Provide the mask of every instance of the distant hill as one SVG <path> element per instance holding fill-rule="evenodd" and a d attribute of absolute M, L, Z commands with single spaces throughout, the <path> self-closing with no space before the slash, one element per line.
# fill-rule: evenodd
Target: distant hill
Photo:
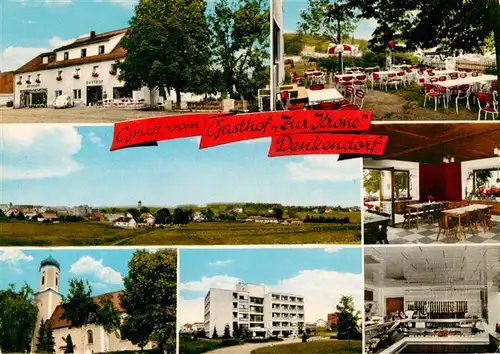
<path fill-rule="evenodd" d="M 314 47 L 317 53 L 326 53 L 329 45 L 332 42 L 330 38 L 322 36 L 306 35 L 302 35 L 295 33 L 288 33 L 284 35 L 284 45 L 285 55 L 292 56 L 296 55 L 300 55 L 305 46 Z M 347 44 L 351 44 L 358 45 L 361 51 L 367 50 L 368 46 L 368 40 L 363 39 L 349 38 L 344 38 L 343 43 Z"/>

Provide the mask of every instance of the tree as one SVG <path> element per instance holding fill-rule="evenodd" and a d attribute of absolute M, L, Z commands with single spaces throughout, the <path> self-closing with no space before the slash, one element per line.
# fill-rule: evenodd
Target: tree
<path fill-rule="evenodd" d="M 172 218 L 173 225 L 174 224 L 179 224 L 184 225 L 189 223 L 190 222 L 189 215 L 187 212 L 179 208 L 176 208 L 174 211 Z"/>
<path fill-rule="evenodd" d="M 273 208 L 273 216 L 279 221 L 283 219 L 283 210 L 281 208 L 277 207 Z"/>
<path fill-rule="evenodd" d="M 359 327 L 360 315 L 360 311 L 356 310 L 354 305 L 353 296 L 342 296 L 339 303 L 336 307 L 336 311 L 338 319 L 338 328 L 337 339 L 361 339 L 360 334 Z"/>
<path fill-rule="evenodd" d="M 241 326 L 241 338 L 245 339 L 249 339 L 252 338 L 252 334 L 247 326 Z"/>
<path fill-rule="evenodd" d="M 213 69 L 221 72 L 218 76 L 220 80 L 219 85 L 221 92 L 230 94 L 231 98 L 238 99 L 255 99 L 258 89 L 266 86 L 269 81 L 269 72 L 264 60 L 270 57 L 268 52 L 269 44 L 269 32 L 270 28 L 269 19 L 270 14 L 268 2 L 261 0 L 223 0 L 216 2 L 214 9 L 208 16 L 211 30 L 211 46 L 213 50 L 213 60 L 216 65 Z"/>
<path fill-rule="evenodd" d="M 66 346 L 65 353 L 66 354 L 74 353 L 74 346 L 72 340 L 72 338 L 70 334 L 68 334 L 65 341 L 66 342 Z"/>
<path fill-rule="evenodd" d="M 39 330 L 37 343 L 36 347 L 37 353 L 55 353 L 55 341 L 53 335 L 52 328 L 49 320 L 44 320 L 46 321 L 41 320 L 41 322 Z"/>
<path fill-rule="evenodd" d="M 215 326 L 212 334 L 212 338 L 214 339 L 218 339 L 218 335 L 216 327 Z"/>
<path fill-rule="evenodd" d="M 204 210 L 201 212 L 204 217 L 207 221 L 213 221 L 215 218 L 215 214 L 211 208 L 206 208 L 208 209 Z"/>
<path fill-rule="evenodd" d="M 376 193 L 380 191 L 381 181 L 381 172 L 377 170 L 365 170 L 364 172 L 363 185 L 364 190 L 369 193 Z"/>
<path fill-rule="evenodd" d="M 158 225 L 165 224 L 171 224 L 172 222 L 172 216 L 169 209 L 163 208 L 159 210 L 158 211 L 155 218 L 155 224 L 160 224 Z"/>
<path fill-rule="evenodd" d="M 119 328 L 120 321 L 118 313 L 111 302 L 109 298 L 104 297 L 97 301 L 91 297 L 92 289 L 91 285 L 87 282 L 77 279 L 71 279 L 69 283 L 69 295 L 63 296 L 61 304 L 64 310 L 62 318 L 70 323 L 72 327 L 80 328 L 82 331 L 82 348 L 84 339 L 83 330 L 89 324 L 94 324 L 102 326 L 107 333 Z"/>
<path fill-rule="evenodd" d="M 454 52 L 460 51 L 471 52 L 481 52 L 483 47 L 487 46 L 493 33 L 496 54 L 497 74 L 500 78 L 500 19 L 500 4 L 498 0 L 457 1 L 451 0 L 438 0 L 431 2 L 424 2 L 417 0 L 350 0 L 350 5 L 358 8 L 364 18 L 374 18 L 378 24 L 370 44 L 372 48 L 379 45 L 387 48 L 388 40 L 400 39 L 409 51 L 419 47 L 424 48 L 438 47 L 439 51 Z"/>
<path fill-rule="evenodd" d="M 223 338 L 226 339 L 227 339 L 231 338 L 230 329 L 229 325 L 227 324 L 226 323 L 224 330 Z"/>
<path fill-rule="evenodd" d="M 133 216 L 131 217 L 135 220 L 137 220 L 139 218 L 140 214 L 139 215 L 139 210 L 134 208 L 131 208 L 127 210 L 127 214 L 128 213 Z"/>
<path fill-rule="evenodd" d="M 148 213 L 152 210 L 148 207 L 144 207 L 144 206 L 140 208 L 140 212 L 141 214 L 144 213 Z"/>
<path fill-rule="evenodd" d="M 6 290 L 0 290 L 0 348 L 5 352 L 24 352 L 29 350 L 32 337 L 32 332 L 26 329 L 35 327 L 37 315 L 37 309 L 33 300 L 34 293 L 32 289 L 26 284 L 16 292 L 14 285 L 10 285 Z"/>
<path fill-rule="evenodd" d="M 16 219 L 19 220 L 23 221 L 26 220 L 25 216 L 21 210 L 16 216 Z"/>
<path fill-rule="evenodd" d="M 205 15 L 206 7 L 206 1 L 202 0 L 150 0 L 139 2 L 135 9 L 135 13 L 130 22 L 130 29 L 123 41 L 123 46 L 128 52 L 126 60 L 117 65 L 120 70 L 119 79 L 125 81 L 127 88 L 136 89 L 146 85 L 149 89 L 158 88 L 161 95 L 166 99 L 166 92 L 175 89 L 177 105 L 180 109 L 181 92 L 203 93 L 199 89 L 204 87 L 205 73 L 209 73 L 210 55 L 210 33 Z"/>
<path fill-rule="evenodd" d="M 177 276 L 177 254 L 175 250 L 159 250 L 154 253 L 143 250 L 135 252 L 128 266 L 128 274 L 124 279 L 124 294 L 121 300 L 121 304 L 127 315 L 121 329 L 122 337 L 143 348 L 150 341 L 155 342 L 160 350 L 172 350 L 175 346 L 176 330 Z"/>

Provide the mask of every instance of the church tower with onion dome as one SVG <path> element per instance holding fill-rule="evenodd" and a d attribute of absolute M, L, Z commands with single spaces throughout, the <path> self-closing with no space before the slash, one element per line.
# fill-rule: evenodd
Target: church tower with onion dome
<path fill-rule="evenodd" d="M 50 256 L 41 262 L 39 270 L 40 275 L 38 292 L 34 296 L 35 304 L 38 310 L 37 318 L 35 326 L 35 329 L 32 341 L 32 352 L 36 351 L 36 345 L 38 337 L 39 329 L 41 322 L 50 319 L 55 309 L 61 302 L 62 296 L 59 292 L 60 276 L 60 263 L 51 256 Z"/>

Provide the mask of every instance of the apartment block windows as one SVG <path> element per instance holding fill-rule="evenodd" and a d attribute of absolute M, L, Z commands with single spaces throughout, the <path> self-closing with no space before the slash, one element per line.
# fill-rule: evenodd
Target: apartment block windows
<path fill-rule="evenodd" d="M 83 58 L 87 56 L 87 51 L 84 47 L 84 49 L 81 49 L 81 58 Z"/>
<path fill-rule="evenodd" d="M 98 54 L 100 55 L 105 53 L 105 47 L 104 45 L 100 45 L 98 48 Z"/>
<path fill-rule="evenodd" d="M 69 58 L 69 52 L 64 52 L 64 60 L 68 60 Z"/>

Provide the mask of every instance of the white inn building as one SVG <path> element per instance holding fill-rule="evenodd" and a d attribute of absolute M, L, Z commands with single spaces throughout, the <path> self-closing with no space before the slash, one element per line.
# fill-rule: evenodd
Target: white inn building
<path fill-rule="evenodd" d="M 14 86 L 14 108 L 37 107 L 51 107 L 56 97 L 63 94 L 71 96 L 75 106 L 94 106 L 103 100 L 127 98 L 146 105 L 162 102 L 157 89 L 151 90 L 145 87 L 137 91 L 127 91 L 124 87 L 125 83 L 119 80 L 116 64 L 126 58 L 127 52 L 120 44 L 130 29 L 126 28 L 98 34 L 93 31 L 87 36 L 76 40 L 72 43 L 39 55 L 15 71 Z M 182 101 L 200 101 L 202 97 L 187 93 L 181 95 Z M 167 100 L 175 100 L 175 91 L 171 90 Z"/>
<path fill-rule="evenodd" d="M 272 292 L 266 293 L 265 285 L 247 284 L 238 283 L 235 290 L 217 289 L 210 289 L 205 298 L 204 328 L 207 336 L 212 337 L 215 328 L 219 337 L 223 336 L 226 325 L 230 328 L 231 337 L 237 328 L 248 328 L 254 337 L 282 336 L 287 334 L 293 337 L 298 335 L 300 330 L 304 329 L 304 298 L 299 295 L 276 293 Z"/>

